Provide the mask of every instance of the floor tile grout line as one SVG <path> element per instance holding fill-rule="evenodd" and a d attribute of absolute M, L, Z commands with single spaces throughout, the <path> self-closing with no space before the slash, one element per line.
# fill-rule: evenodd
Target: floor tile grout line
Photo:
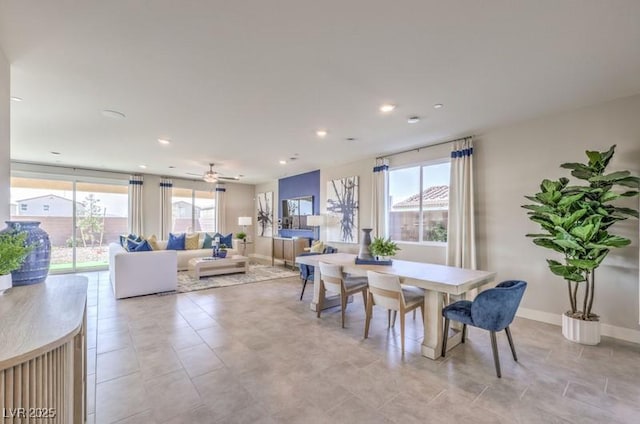
<path fill-rule="evenodd" d="M 569 386 L 571 382 L 569 381 L 567 381 L 567 383 L 563 391 L 562 397 L 566 397 L 566 394 L 568 390 Z"/>
<path fill-rule="evenodd" d="M 485 392 L 485 391 L 489 389 L 489 386 L 485 385 L 485 386 L 481 392 L 474 398 L 470 404 L 473 405 Z"/>

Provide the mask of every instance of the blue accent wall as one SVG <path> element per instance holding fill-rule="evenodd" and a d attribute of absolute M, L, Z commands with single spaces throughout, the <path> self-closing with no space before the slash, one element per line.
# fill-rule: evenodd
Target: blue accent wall
<path fill-rule="evenodd" d="M 310 172 L 280 179 L 278 182 L 278 219 L 282 219 L 282 200 L 287 199 L 308 196 L 313 196 L 313 213 L 317 215 L 320 211 L 320 170 Z M 314 230 L 300 230 L 284 229 L 279 231 L 279 235 L 283 237 L 307 237 L 314 238 Z"/>

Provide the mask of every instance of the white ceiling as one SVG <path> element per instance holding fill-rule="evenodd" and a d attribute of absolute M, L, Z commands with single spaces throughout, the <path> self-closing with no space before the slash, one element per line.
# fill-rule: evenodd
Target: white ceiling
<path fill-rule="evenodd" d="M 535 116 L 634 94 L 640 92 L 640 0 L 417 1 L 331 0 L 210 1 L 194 0 L 46 1 L 0 0 L 0 44 L 12 65 L 11 95 L 24 98 L 23 103 L 12 102 L 12 159 L 140 173 L 139 164 L 149 165 L 145 172 L 185 177 L 187 172 L 202 174 L 211 160 L 224 175 L 245 174 L 244 182 L 257 182 L 469 134 Z M 102 109 L 121 110 L 128 118 L 119 120 L 103 117 Z M 399 104 L 391 115 L 382 115 L 377 108 L 385 101 Z M 314 133 L 318 127 L 330 130 L 326 140 L 319 140 Z M 283 167 L 277 162 L 298 153 L 300 159 Z M 411 126 L 405 122 L 409 115 L 420 115 L 424 120 Z M 159 136 L 173 140 L 171 146 L 158 145 Z M 434 103 L 444 103 L 444 109 L 433 110 Z"/>

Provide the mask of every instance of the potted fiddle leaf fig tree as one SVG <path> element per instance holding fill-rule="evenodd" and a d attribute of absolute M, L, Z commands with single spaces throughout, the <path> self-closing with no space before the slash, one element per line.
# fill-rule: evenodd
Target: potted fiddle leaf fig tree
<path fill-rule="evenodd" d="M 26 244 L 27 232 L 19 232 L 17 233 L 0 233 L 0 294 L 12 287 L 12 276 L 11 272 L 20 269 L 24 260 L 34 247 Z"/>
<path fill-rule="evenodd" d="M 639 178 L 628 171 L 605 172 L 615 152 L 615 145 L 605 152 L 587 151 L 588 162 L 584 163 L 564 163 L 560 167 L 571 170 L 571 175 L 585 183 L 570 186 L 570 180 L 564 177 L 557 180 L 544 179 L 540 186 L 540 192 L 526 198 L 534 203 L 521 206 L 528 210 L 529 218 L 541 226 L 542 233 L 528 234 L 536 245 L 558 252 L 557 258 L 546 260 L 552 273 L 566 280 L 570 308 L 563 316 L 563 334 L 567 339 L 584 344 L 598 344 L 600 340 L 599 316 L 593 312 L 595 292 L 596 271 L 611 250 L 629 245 L 631 241 L 612 232 L 615 223 L 631 218 L 638 218 L 638 210 L 617 205 L 620 199 L 638 196 Z"/>

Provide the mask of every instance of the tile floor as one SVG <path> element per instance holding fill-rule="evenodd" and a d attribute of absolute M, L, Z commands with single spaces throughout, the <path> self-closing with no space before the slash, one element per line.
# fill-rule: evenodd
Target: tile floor
<path fill-rule="evenodd" d="M 88 317 L 88 403 L 90 423 L 405 423 L 419 422 L 458 423 L 635 423 L 640 421 L 640 346 L 605 338 L 599 347 L 580 346 L 564 340 L 558 327 L 518 318 L 512 328 L 520 362 L 512 361 L 505 335 L 498 338 L 504 378 L 495 378 L 488 333 L 471 329 L 468 342 L 455 348 L 446 358 L 434 361 L 419 356 L 422 322 L 408 319 L 408 351 L 403 359 L 399 349 L 399 329 L 386 330 L 386 311 L 376 310 L 369 339 L 363 340 L 364 312 L 360 296 L 348 308 L 347 329 L 340 329 L 340 314 L 337 308 L 325 312 L 320 320 L 307 308 L 313 291 L 308 289 L 303 302 L 298 301 L 300 282 L 294 278 L 174 295 L 155 295 L 117 301 L 113 298 L 107 272 L 87 273 L 90 283 Z"/>

